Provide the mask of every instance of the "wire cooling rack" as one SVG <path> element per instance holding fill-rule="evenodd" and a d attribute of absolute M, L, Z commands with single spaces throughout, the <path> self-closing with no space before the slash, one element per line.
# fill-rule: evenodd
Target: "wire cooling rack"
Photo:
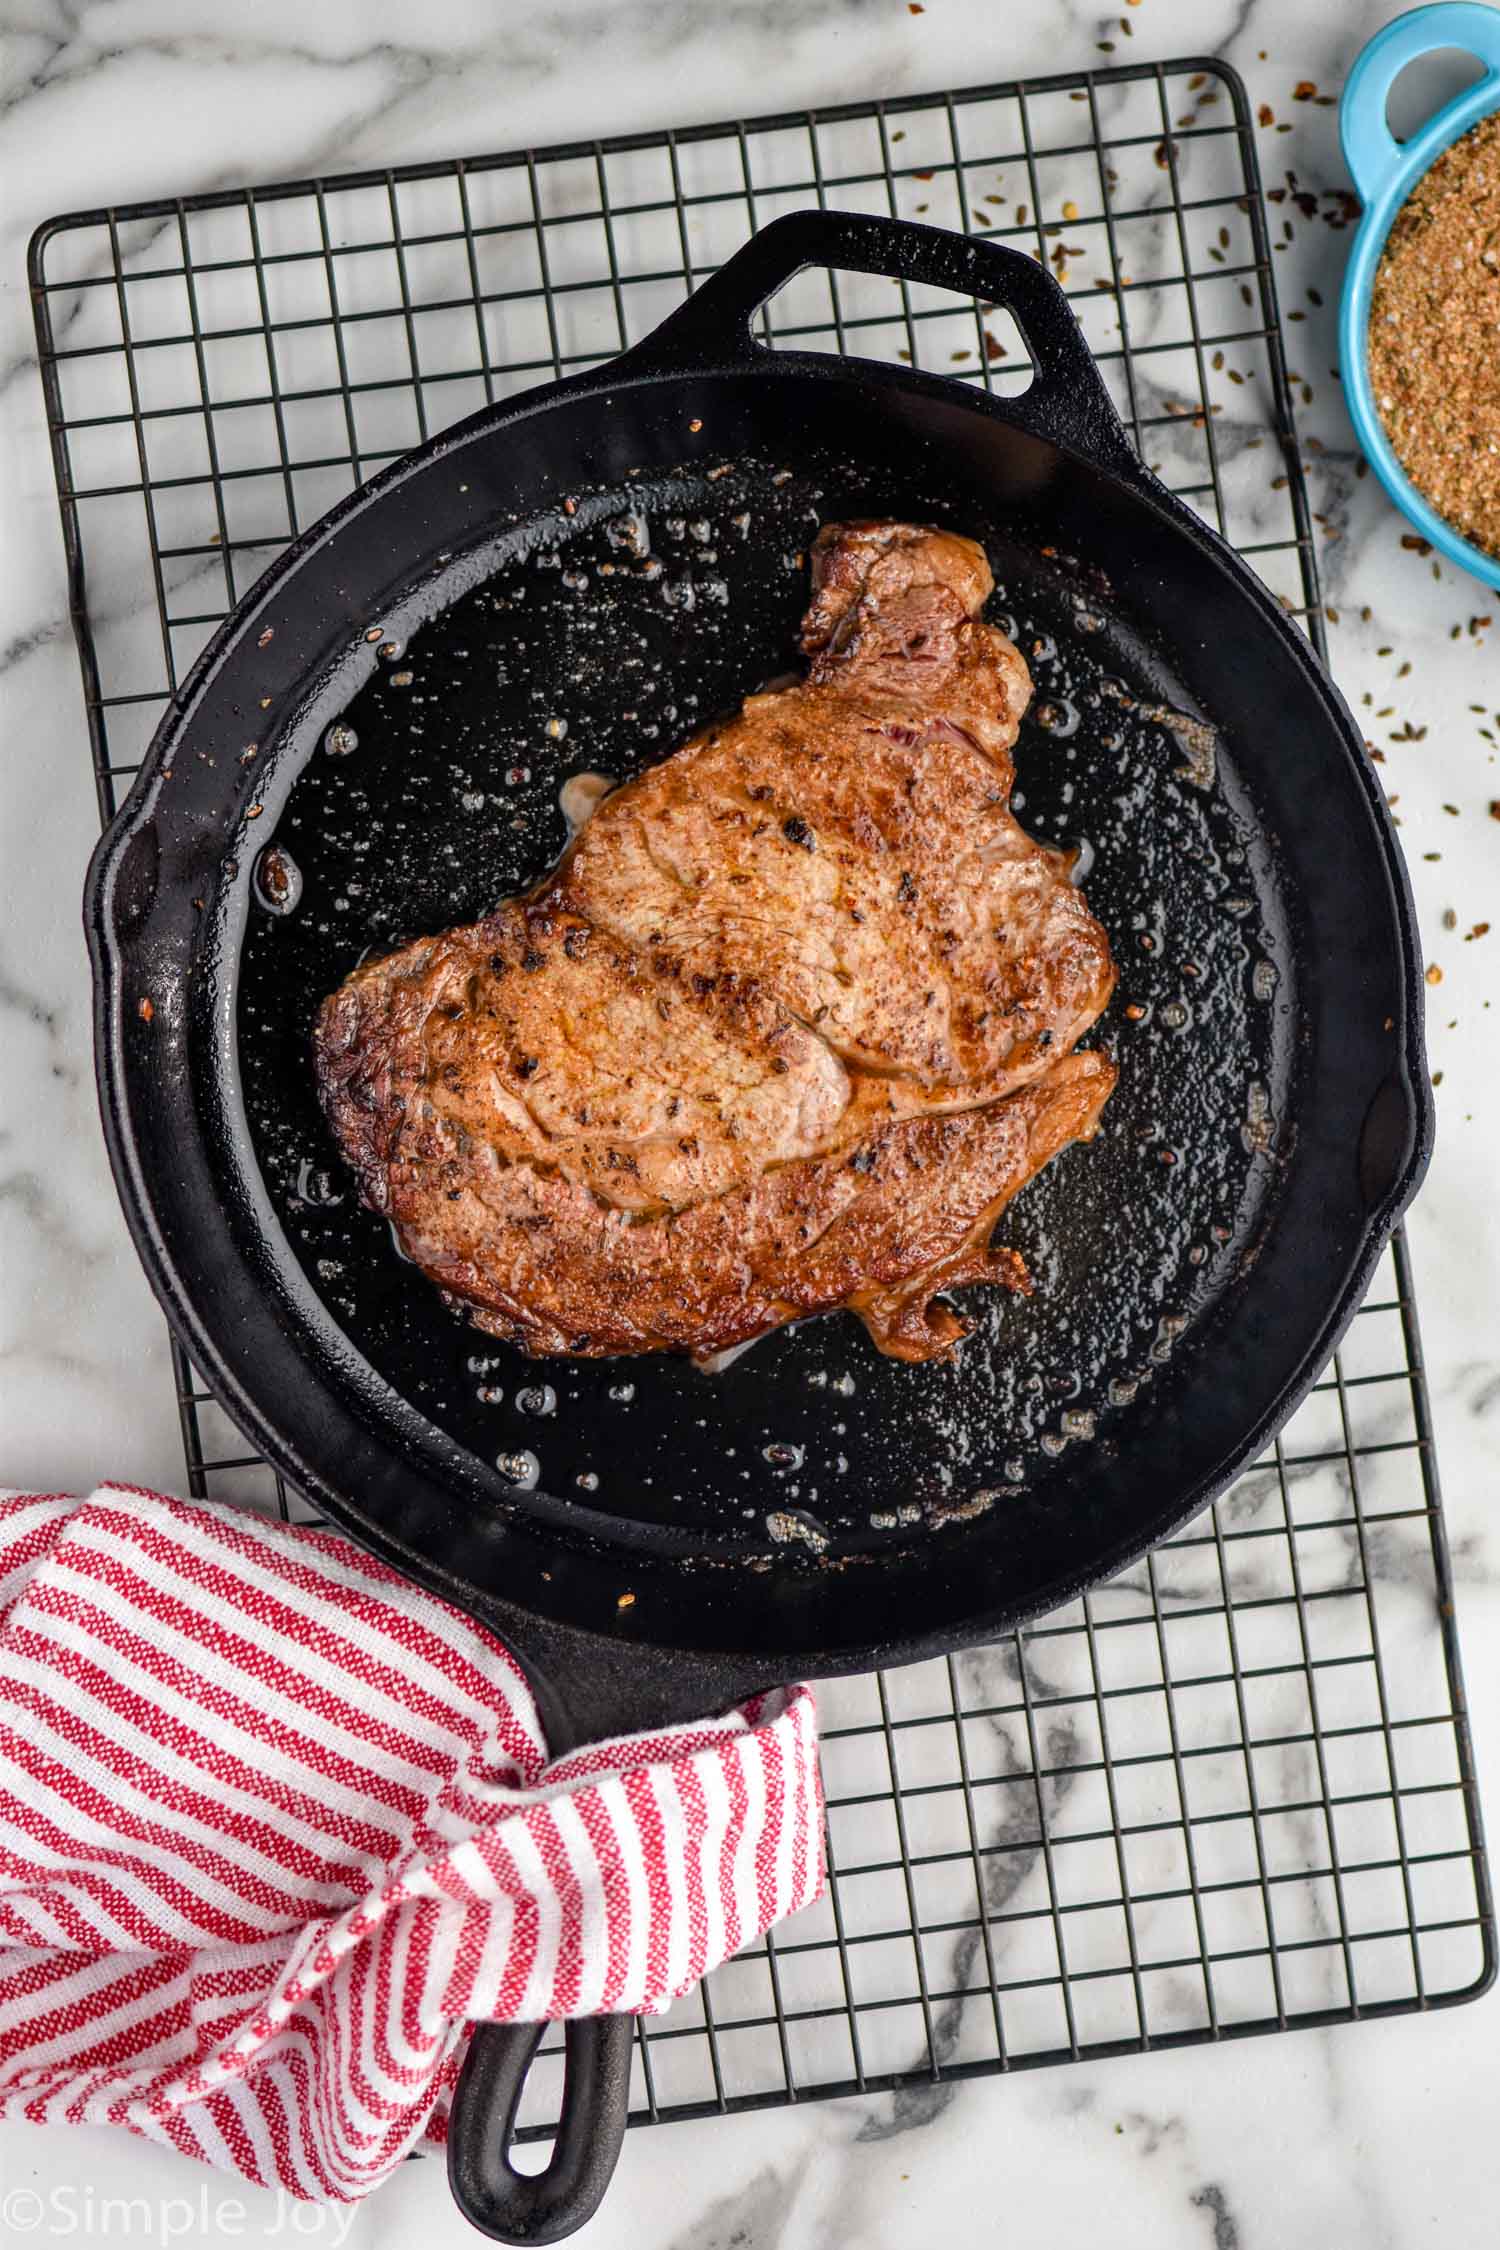
<path fill-rule="evenodd" d="M 1492 1977 L 1494 1932 L 1454 1630 L 1451 1582 L 1408 1263 L 1398 1238 L 1332 1366 L 1272 1449 L 1211 1512 L 1105 1588 L 992 1647 L 821 1691 L 832 1882 L 821 1903 L 724 1967 L 637 2040 L 634 2115 L 655 2121 L 885 2087 L 912 2101 L 967 2075 L 1432 2007 L 1477 1995 Z M 32 288 L 100 811 L 108 819 L 172 691 L 213 627 L 288 539 L 383 462 L 486 402 L 610 355 L 640 336 L 760 223 L 809 202 L 920 217 L 1028 246 L 1063 281 L 1139 450 L 1252 561 L 1323 650 L 1318 574 L 1292 410 L 1263 205 L 1242 85 L 1208 58 L 90 212 L 44 226 L 32 247 Z M 913 363 L 1002 390 L 1025 382 L 1024 345 L 1003 315 L 913 284 L 803 275 L 768 310 L 769 337 Z M 298 1518 L 298 1499 L 245 1445 L 173 1347 L 190 1491 Z M 533 2072 L 525 2119 L 540 2134 L 556 2116 L 561 2064 L 554 2054 Z"/>

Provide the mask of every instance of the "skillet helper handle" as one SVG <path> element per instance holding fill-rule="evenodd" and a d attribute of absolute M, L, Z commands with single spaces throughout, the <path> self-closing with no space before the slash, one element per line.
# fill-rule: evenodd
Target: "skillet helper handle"
<path fill-rule="evenodd" d="M 1404 152 L 1391 133 L 1386 118 L 1388 98 L 1397 78 L 1409 64 L 1432 51 L 1449 48 L 1466 51 L 1487 65 L 1487 81 L 1500 89 L 1500 12 L 1475 0 L 1443 0 L 1443 4 L 1418 8 L 1394 20 L 1368 42 L 1352 68 L 1341 99 L 1339 116 L 1340 138 L 1345 160 L 1358 194 L 1366 207 L 1379 200 L 1402 163 Z"/>
<path fill-rule="evenodd" d="M 511 2245 L 551 2244 L 572 2235 L 595 2214 L 615 2170 L 626 2127 L 634 2019 L 626 2014 L 571 2019 L 565 2026 L 565 2089 L 554 2149 L 545 2169 L 532 2175 L 518 2171 L 509 2160 L 514 2122 L 524 2087 L 545 2024 L 481 2024 L 474 2029 L 452 2102 L 448 2135 L 448 2177 L 454 2200 L 472 2225 L 491 2239 Z"/>
<path fill-rule="evenodd" d="M 1038 436 L 1140 474 L 1139 464 L 1062 288 L 1035 259 L 1006 245 L 904 220 L 819 209 L 788 213 L 764 228 L 698 288 L 691 298 L 617 364 L 640 372 L 761 365 L 773 355 L 753 334 L 753 318 L 765 302 L 798 273 L 810 267 L 863 272 L 943 288 L 1003 308 L 1015 318 L 1033 362 L 1033 381 L 1025 393 L 996 402 L 1007 420 Z"/>

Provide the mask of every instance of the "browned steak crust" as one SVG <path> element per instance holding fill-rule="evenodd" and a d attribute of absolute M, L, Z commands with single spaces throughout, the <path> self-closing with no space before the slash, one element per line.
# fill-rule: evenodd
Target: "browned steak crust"
<path fill-rule="evenodd" d="M 992 585 L 981 549 L 952 535 L 885 523 L 827 528 L 816 542 L 804 685 L 760 697 L 603 802 L 556 873 L 529 899 L 360 969 L 323 1005 L 314 1038 L 318 1083 L 329 1122 L 371 1205 L 391 1218 L 405 1251 L 484 1328 L 543 1353 L 681 1351 L 704 1357 L 802 1315 L 843 1306 L 858 1312 L 882 1350 L 913 1360 L 950 1352 L 965 1330 L 934 1292 L 973 1279 L 1027 1287 L 1021 1260 L 988 1244 L 1009 1199 L 1064 1145 L 1092 1133 L 1115 1076 L 1102 1056 L 1070 1052 L 1106 1004 L 1115 978 L 1107 942 L 1058 854 L 1030 839 L 1010 814 L 1011 749 L 1031 685 L 1017 649 L 976 615 Z"/>

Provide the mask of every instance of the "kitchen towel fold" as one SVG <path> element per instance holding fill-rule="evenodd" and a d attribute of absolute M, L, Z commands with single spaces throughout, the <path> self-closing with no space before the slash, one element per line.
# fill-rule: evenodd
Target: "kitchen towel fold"
<path fill-rule="evenodd" d="M 550 1761 L 532 1696 L 516 1660 L 476 1623 L 336 1536 L 110 1485 L 89 1495 L 0 1498 L 0 2116 L 119 2124 L 246 2178 L 318 2202 L 361 2198 L 421 2139 L 441 2140 L 470 2020 L 532 2021 L 607 2011 L 658 2012 L 734 1951 L 819 1894 L 824 1872 L 814 1704 L 806 1687 L 788 1687 L 696 1725 L 606 1742 Z"/>

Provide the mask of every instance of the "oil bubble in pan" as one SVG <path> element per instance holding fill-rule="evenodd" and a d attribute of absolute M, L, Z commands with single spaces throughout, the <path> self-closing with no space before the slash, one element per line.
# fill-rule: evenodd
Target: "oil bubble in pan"
<path fill-rule="evenodd" d="M 975 521 L 972 500 L 833 460 L 794 475 L 755 461 L 593 496 L 579 526 L 549 529 L 530 556 L 461 596 L 375 672 L 296 779 L 274 840 L 302 882 L 295 909 L 252 916 L 240 983 L 240 1057 L 253 1141 L 291 1243 L 318 1292 L 357 1348 L 405 1396 L 485 1463 L 526 1461 L 518 1483 L 638 1520 L 701 1525 L 763 1547 L 774 1514 L 798 1551 L 878 1538 L 913 1506 L 943 1517 L 1016 1485 L 1036 1486 L 1066 1447 L 1100 1441 L 1230 1285 L 1271 1189 L 1292 1061 L 1295 996 L 1274 858 L 1226 745 L 1130 626 L 1127 609 L 1083 568 L 1027 539 L 1024 526 Z M 1116 1057 L 1122 1074 L 1094 1143 L 1066 1150 L 1006 1212 L 999 1236 L 1024 1254 L 1037 1285 L 1029 1299 L 981 1288 L 962 1293 L 974 1331 L 954 1363 L 912 1368 L 879 1357 L 854 1319 L 836 1314 L 775 1333 L 710 1376 L 677 1358 L 530 1361 L 455 1317 L 352 1192 L 330 1202 L 298 1191 L 312 1177 L 348 1184 L 314 1099 L 307 1038 L 318 1005 L 360 958 L 478 916 L 546 871 L 596 787 L 627 780 L 771 679 L 795 670 L 809 546 L 820 520 L 885 513 L 941 521 L 986 540 L 998 582 L 990 614 L 1018 639 L 1036 687 L 1016 750 L 1018 816 L 1039 839 L 1073 851 L 1121 970 L 1116 999 L 1089 1039 Z"/>

